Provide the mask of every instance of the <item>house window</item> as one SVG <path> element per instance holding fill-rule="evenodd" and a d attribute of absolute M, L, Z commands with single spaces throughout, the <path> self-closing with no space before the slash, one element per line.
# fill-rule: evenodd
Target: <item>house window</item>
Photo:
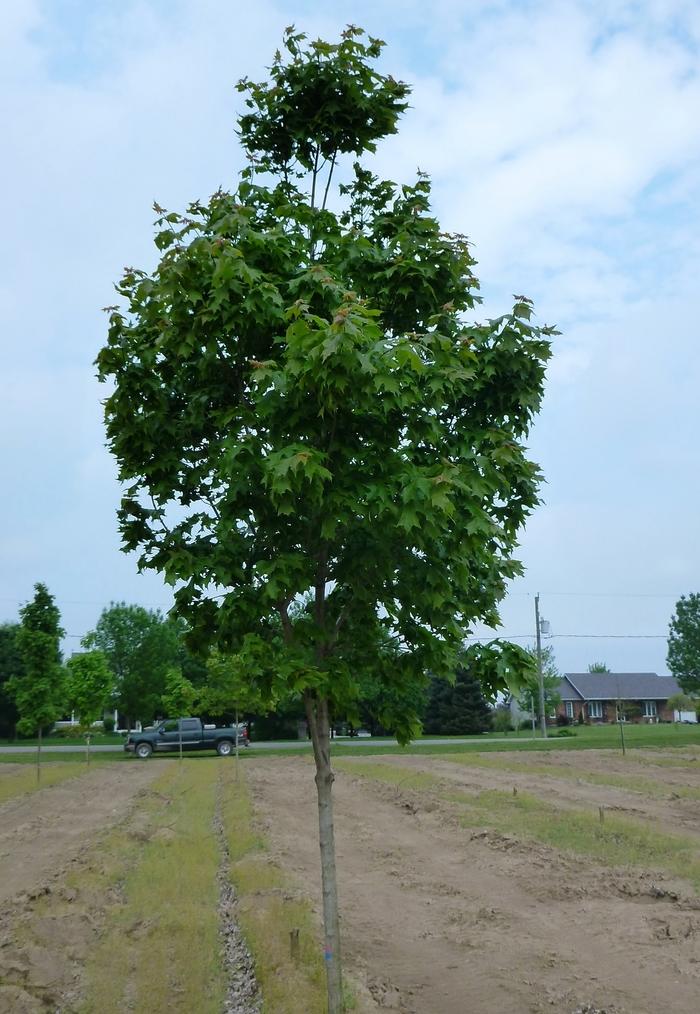
<path fill-rule="evenodd" d="M 649 718 L 657 716 L 657 705 L 655 700 L 648 700 L 642 702 L 643 716 Z"/>
<path fill-rule="evenodd" d="M 589 701 L 588 705 L 589 718 L 602 719 L 603 715 L 602 701 Z"/>
<path fill-rule="evenodd" d="M 565 709 L 566 717 L 570 719 L 574 718 L 574 706 L 572 701 L 565 701 Z"/>

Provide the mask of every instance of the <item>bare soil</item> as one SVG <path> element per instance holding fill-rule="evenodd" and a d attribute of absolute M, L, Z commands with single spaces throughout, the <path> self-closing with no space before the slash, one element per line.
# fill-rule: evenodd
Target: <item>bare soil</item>
<path fill-rule="evenodd" d="M 159 773 L 159 765 L 135 765 L 111 764 L 95 766 L 90 773 L 12 800 L 0 807 L 0 1014 L 39 1014 L 71 1011 L 70 998 L 86 956 L 95 939 L 104 907 L 109 900 L 65 886 L 65 874 L 86 864 L 89 851 L 116 822 L 129 820 L 138 796 Z"/>
<path fill-rule="evenodd" d="M 688 789 L 700 791 L 700 761 L 693 751 L 633 751 L 624 760 L 610 751 L 563 751 L 485 755 L 515 767 L 512 771 L 452 762 L 441 756 L 418 755 L 351 758 L 335 782 L 336 824 L 345 964 L 358 993 L 358 1011 L 391 1011 L 418 1014 L 576 1014 L 694 1014 L 700 1007 L 700 899 L 688 883 L 657 870 L 620 869 L 487 829 L 469 830 L 461 826 L 451 805 L 430 793 L 390 786 L 353 775 L 352 763 L 381 763 L 429 773 L 466 792 L 489 788 L 526 790 L 560 809 L 605 807 L 636 818 L 655 830 L 700 837 L 700 801 L 688 796 Z M 106 862 L 101 836 L 118 822 L 139 842 L 143 812 L 137 803 L 163 768 L 157 764 L 104 764 L 88 774 L 0 805 L 0 1014 L 68 1014 L 75 1011 L 83 965 L 117 897 L 98 896 L 89 878 Z M 245 765 L 260 820 L 274 855 L 320 910 L 318 831 L 312 764 L 308 758 L 259 758 Z M 629 780 L 623 786 L 591 784 L 590 776 L 613 774 Z M 12 777 L 13 769 L 3 765 L 0 776 Z"/>
<path fill-rule="evenodd" d="M 107 764 L 94 767 L 90 773 L 9 801 L 0 808 L 0 904 L 23 893 L 29 894 L 43 887 L 47 876 L 55 876 L 91 838 L 96 831 L 104 830 L 119 820 L 129 806 L 135 794 L 149 784 L 158 773 L 157 765 L 138 765 Z"/>
<path fill-rule="evenodd" d="M 547 1011 L 619 1014 L 691 1014 L 700 1008 L 700 902 L 690 885 L 655 870 L 617 869 L 488 830 L 468 831 L 459 825 L 450 806 L 419 792 L 410 792 L 341 772 L 335 783 L 336 834 L 345 961 L 353 979 L 360 984 L 360 1008 L 431 1014 L 521 1014 Z M 690 761 L 687 768 L 654 766 L 629 756 L 624 763 L 604 751 L 557 752 L 553 754 L 488 754 L 511 763 L 562 765 L 584 772 L 617 773 L 659 783 L 653 799 L 633 789 L 593 785 L 576 779 L 463 766 L 432 756 L 386 756 L 381 762 L 427 771 L 470 789 L 520 786 L 562 808 L 602 805 L 628 812 L 660 831 L 700 834 L 699 801 L 674 798 L 674 787 L 700 786 L 700 773 Z M 312 764 L 301 758 L 269 758 L 247 766 L 258 813 L 276 859 L 294 874 L 320 910 L 318 836 Z"/>

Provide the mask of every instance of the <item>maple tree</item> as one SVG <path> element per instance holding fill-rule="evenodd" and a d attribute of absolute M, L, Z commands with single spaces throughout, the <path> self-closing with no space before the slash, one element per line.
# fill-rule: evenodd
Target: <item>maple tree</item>
<path fill-rule="evenodd" d="M 175 587 L 176 610 L 187 622 L 190 641 L 236 653 L 270 701 L 301 693 L 314 749 L 319 818 L 329 1012 L 343 1009 L 331 791 L 330 727 L 333 714 L 351 713 L 368 678 L 386 688 L 383 723 L 405 742 L 420 728 L 415 706 L 428 673 L 454 675 L 465 635 L 476 621 L 495 626 L 507 581 L 521 571 L 513 556 L 519 530 L 538 500 L 539 472 L 522 443 L 540 403 L 552 329 L 535 324 L 531 302 L 522 296 L 499 318 L 471 324 L 464 317 L 479 302 L 473 257 L 465 236 L 445 232 L 430 211 L 430 182 L 424 174 L 405 185 L 377 178 L 360 160 L 396 129 L 410 89 L 375 67 L 384 44 L 351 25 L 336 44 L 310 40 L 290 27 L 264 82 L 240 81 L 247 109 L 239 120 L 240 139 L 249 161 L 235 189 L 189 205 L 185 215 L 156 207 L 159 263 L 152 273 L 129 267 L 117 287 L 127 307 L 110 308 L 109 338 L 98 358 L 99 377 L 114 384 L 105 404 L 107 435 L 126 489 L 119 514 L 124 548 L 140 552 L 140 566 L 160 571 Z M 494 644 L 473 651 L 471 662 L 491 697 L 531 665 L 524 652 L 511 644 Z"/>

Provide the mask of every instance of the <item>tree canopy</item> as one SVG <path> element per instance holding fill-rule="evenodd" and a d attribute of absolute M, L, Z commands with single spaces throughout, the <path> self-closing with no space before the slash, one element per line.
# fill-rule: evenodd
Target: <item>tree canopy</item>
<path fill-rule="evenodd" d="M 537 502 L 538 468 L 527 459 L 522 443 L 541 398 L 549 330 L 534 323 L 531 303 L 521 298 L 501 318 L 466 324 L 462 315 L 479 301 L 473 259 L 466 237 L 445 233 L 430 211 L 430 182 L 421 174 L 413 185 L 381 181 L 356 162 L 341 211 L 331 211 L 325 200 L 336 160 L 345 149 L 361 154 L 394 124 L 408 90 L 367 69 L 379 46 L 349 30 L 339 45 L 309 44 L 292 31 L 284 37 L 288 60 L 277 59 L 268 85 L 242 84 L 251 111 L 241 121 L 242 139 L 253 161 L 234 193 L 218 192 L 206 203 L 194 202 L 185 213 L 159 213 L 156 242 L 163 255 L 155 272 L 128 269 L 118 287 L 128 306 L 111 312 L 108 343 L 98 356 L 99 376 L 115 385 L 105 404 L 108 438 L 127 488 L 119 515 L 125 548 L 139 550 L 141 566 L 161 570 L 175 586 L 177 607 L 200 639 L 220 638 L 223 647 L 238 646 L 245 633 L 275 644 L 274 615 L 282 628 L 282 677 L 338 703 L 354 693 L 354 674 L 375 666 L 378 646 L 390 638 L 396 650 L 386 677 L 401 682 L 417 671 L 453 672 L 465 632 L 476 621 L 497 624 L 496 604 L 519 567 L 512 556 L 520 526 Z M 389 103 L 373 137 L 336 135 L 335 121 L 356 123 L 357 87 Z M 359 75 L 347 92 L 314 106 L 328 74 L 351 78 Z M 308 592 L 314 609 L 291 623 L 289 605 Z M 300 120 L 295 103 L 302 96 L 316 112 Z M 410 735 L 413 716 L 403 716 L 398 733 Z M 311 193 L 302 188 L 311 157 Z"/>
<path fill-rule="evenodd" d="M 23 671 L 23 665 L 17 642 L 17 635 L 20 628 L 18 623 L 5 623 L 0 625 L 0 736 L 13 736 L 19 715 L 11 693 L 8 686 L 10 680 L 21 675 Z"/>
<path fill-rule="evenodd" d="M 15 639 L 22 663 L 21 668 L 7 683 L 7 690 L 13 697 L 19 716 L 16 728 L 24 734 L 31 735 L 57 720 L 66 706 L 64 694 L 64 674 L 60 649 L 60 640 L 64 633 L 60 625 L 60 613 L 45 584 L 36 583 L 34 598 L 20 609 L 21 623 Z"/>
<path fill-rule="evenodd" d="M 476 734 L 489 730 L 492 725 L 492 713 L 483 696 L 481 686 L 477 676 L 464 666 L 460 666 L 457 671 L 453 685 L 443 679 L 433 677 L 430 683 L 429 693 L 424 723 L 424 731 L 429 734 L 456 735 Z"/>
<path fill-rule="evenodd" d="M 685 692 L 700 692 L 700 594 L 692 593 L 680 598 L 676 605 L 676 609 L 670 623 L 667 658 L 669 669 Z"/>
<path fill-rule="evenodd" d="M 103 713 L 110 703 L 114 688 L 115 678 L 104 653 L 98 649 L 73 655 L 68 661 L 67 666 L 66 694 L 67 703 L 77 714 L 82 725 L 88 728 L 103 717 Z"/>
<path fill-rule="evenodd" d="M 114 697 L 116 708 L 126 717 L 128 725 L 136 720 L 151 721 L 161 708 L 161 699 L 165 689 L 166 675 L 171 668 L 177 667 L 180 660 L 181 648 L 177 626 L 157 612 L 140 606 L 123 603 L 113 603 L 101 613 L 95 629 L 85 637 L 84 646 L 89 649 L 98 649 L 103 653 L 114 676 Z"/>

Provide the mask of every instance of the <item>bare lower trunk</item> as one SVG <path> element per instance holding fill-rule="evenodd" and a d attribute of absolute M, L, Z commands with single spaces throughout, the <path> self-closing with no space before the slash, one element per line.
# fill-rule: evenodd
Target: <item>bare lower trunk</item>
<path fill-rule="evenodd" d="M 239 780 L 239 713 L 237 707 L 235 710 L 235 779 L 237 783 Z"/>
<path fill-rule="evenodd" d="M 41 757 L 42 735 L 42 729 L 39 725 L 38 732 L 37 755 L 37 783 L 40 783 L 41 777 Z"/>
<path fill-rule="evenodd" d="M 88 733 L 86 736 L 86 763 L 89 768 L 90 765 L 90 753 L 91 735 Z"/>
<path fill-rule="evenodd" d="M 326 700 L 315 701 L 308 696 L 305 703 L 316 763 L 316 781 L 318 803 L 324 927 L 324 954 L 327 980 L 328 1014 L 342 1014 L 344 1007 L 343 1003 L 338 902 L 335 855 L 332 797 L 333 776 L 330 760 L 330 735 L 328 705 Z"/>

